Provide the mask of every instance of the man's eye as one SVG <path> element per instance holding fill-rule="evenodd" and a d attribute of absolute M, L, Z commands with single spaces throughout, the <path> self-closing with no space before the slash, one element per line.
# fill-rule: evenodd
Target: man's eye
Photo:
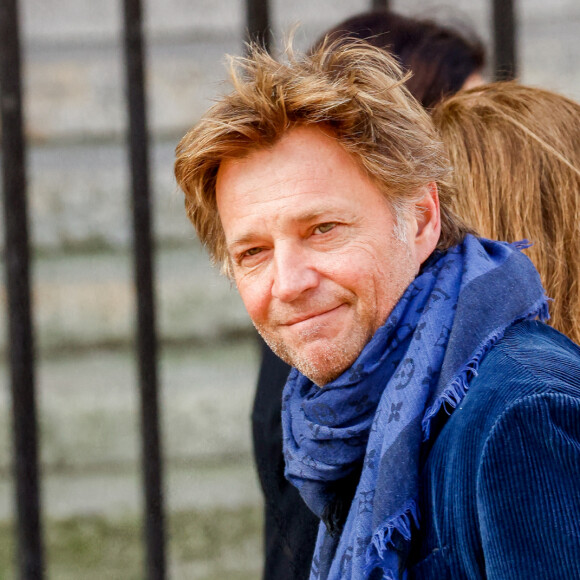
<path fill-rule="evenodd" d="M 333 222 L 329 222 L 329 223 L 320 224 L 314 229 L 314 233 L 317 234 L 323 234 L 328 232 L 333 229 L 336 225 L 337 224 Z"/>
<path fill-rule="evenodd" d="M 252 256 L 256 255 L 262 251 L 262 248 L 256 247 L 245 251 L 243 255 L 244 256 Z"/>

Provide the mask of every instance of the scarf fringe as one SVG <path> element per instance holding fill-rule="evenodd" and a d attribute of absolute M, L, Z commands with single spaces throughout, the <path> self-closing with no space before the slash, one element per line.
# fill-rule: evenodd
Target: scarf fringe
<path fill-rule="evenodd" d="M 389 550 L 389 545 L 394 546 L 392 535 L 396 530 L 406 541 L 410 541 L 411 537 L 411 527 L 413 523 L 417 528 L 419 518 L 418 507 L 415 500 L 409 500 L 405 505 L 400 513 L 394 516 L 382 525 L 378 530 L 374 532 L 371 542 L 367 549 L 365 571 L 365 576 L 369 576 L 376 567 L 382 568 L 385 580 L 396 580 L 397 578 L 391 569 L 387 568 L 384 559 Z"/>
<path fill-rule="evenodd" d="M 468 390 L 470 380 L 478 374 L 479 365 L 484 357 L 499 339 L 504 336 L 506 330 L 514 324 L 523 320 L 538 318 L 543 321 L 549 320 L 549 311 L 547 298 L 543 297 L 533 305 L 529 311 L 514 319 L 511 323 L 491 334 L 474 355 L 469 362 L 463 365 L 458 374 L 449 384 L 426 412 L 422 420 L 423 440 L 429 440 L 431 422 L 443 406 L 449 414 L 458 406 Z M 513 245 L 527 243 L 526 239 Z"/>
<path fill-rule="evenodd" d="M 517 250 L 521 251 L 529 248 L 531 247 L 535 244 L 526 239 L 521 239 L 523 240 L 513 242 L 509 244 L 510 247 Z"/>

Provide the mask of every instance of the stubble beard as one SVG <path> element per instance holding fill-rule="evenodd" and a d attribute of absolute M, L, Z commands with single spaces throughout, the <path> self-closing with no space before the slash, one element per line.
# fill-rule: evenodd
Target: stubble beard
<path fill-rule="evenodd" d="M 366 325 L 357 323 L 354 334 L 332 341 L 326 340 L 321 344 L 308 348 L 307 343 L 314 341 L 317 330 L 302 333 L 298 346 L 291 346 L 280 338 L 276 337 L 274 332 L 263 325 L 255 324 L 256 329 L 273 352 L 286 363 L 295 368 L 317 385 L 321 387 L 335 379 L 351 366 L 372 336 L 368 336 L 363 330 Z M 303 344 L 304 348 L 299 347 Z"/>

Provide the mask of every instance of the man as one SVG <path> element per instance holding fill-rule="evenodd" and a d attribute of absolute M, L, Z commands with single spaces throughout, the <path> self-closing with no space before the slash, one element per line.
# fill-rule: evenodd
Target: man
<path fill-rule="evenodd" d="M 394 61 L 379 49 L 355 42 L 322 47 L 311 56 L 278 63 L 259 49 L 233 66 L 234 91 L 217 103 L 177 147 L 176 178 L 185 193 L 188 214 L 212 256 L 235 281 L 252 321 L 271 348 L 294 367 L 284 391 L 283 420 L 286 475 L 321 522 L 310 578 L 580 578 L 580 420 L 580 348 L 536 319 L 547 316 L 546 300 L 536 271 L 516 246 L 476 239 L 449 209 L 451 188 L 439 199 L 437 186 L 448 174 L 448 162 L 427 114 L 403 87 L 404 78 Z"/>
<path fill-rule="evenodd" d="M 264 559 L 263 580 L 304 580 L 309 577 L 310 568 L 319 521 L 301 499 L 296 488 L 284 478 L 284 464 L 281 421 L 282 392 L 291 368 L 274 354 L 264 342 L 260 341 L 262 357 L 252 412 L 252 425 L 254 458 L 264 497 Z M 447 95 L 483 82 L 481 75 L 485 62 L 485 52 L 482 43 L 465 29 L 461 31 L 427 20 L 409 18 L 388 10 L 373 10 L 349 17 L 321 35 L 311 50 L 321 45 L 326 39 L 349 38 L 362 39 L 377 47 L 390 52 L 400 64 L 403 70 L 413 72 L 404 84 L 427 111 Z"/>

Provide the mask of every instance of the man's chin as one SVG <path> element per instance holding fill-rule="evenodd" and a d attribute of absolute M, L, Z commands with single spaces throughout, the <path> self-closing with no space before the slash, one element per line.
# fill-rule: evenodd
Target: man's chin
<path fill-rule="evenodd" d="M 331 348 L 311 348 L 303 350 L 299 352 L 291 352 L 275 353 L 289 364 L 311 380 L 317 385 L 322 387 L 340 376 L 346 370 L 350 367 L 357 357 L 356 353 L 348 353 L 336 346 Z"/>

